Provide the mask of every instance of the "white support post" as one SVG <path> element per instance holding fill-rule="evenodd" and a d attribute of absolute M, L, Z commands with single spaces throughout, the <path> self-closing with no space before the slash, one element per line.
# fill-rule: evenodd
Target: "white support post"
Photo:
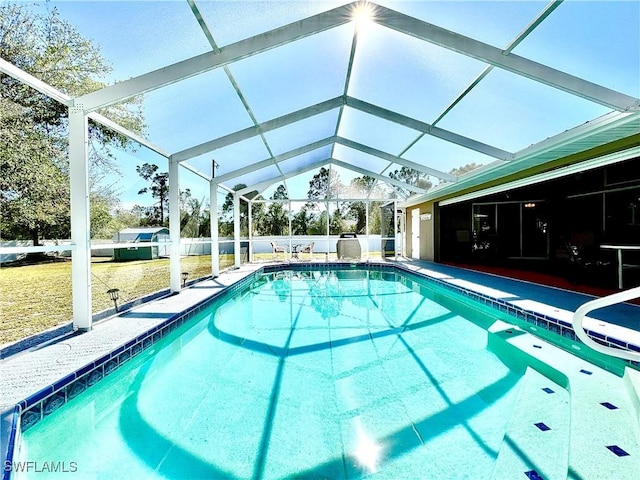
<path fill-rule="evenodd" d="M 330 253 L 330 207 L 329 200 L 327 199 L 325 200 L 326 216 L 327 221 L 326 230 L 326 242 L 327 246 L 326 259 L 328 260 Z"/>
<path fill-rule="evenodd" d="M 292 206 L 291 199 L 289 199 L 288 204 L 288 220 L 289 236 L 288 234 L 289 240 L 289 252 L 291 252 L 291 247 L 293 234 L 292 227 Z"/>
<path fill-rule="evenodd" d="M 237 191 L 234 195 L 234 257 L 234 267 L 239 268 L 241 264 L 240 239 L 241 230 L 240 225 L 240 197 Z"/>
<path fill-rule="evenodd" d="M 397 205 L 396 200 L 394 200 L 393 205 L 394 213 L 393 217 L 394 221 L 393 231 L 394 235 L 394 241 L 395 259 L 397 262 L 398 258 L 398 224 Z"/>
<path fill-rule="evenodd" d="M 81 107 L 69 107 L 69 143 L 70 177 L 71 227 L 71 238 L 76 247 L 72 252 L 72 291 L 73 325 L 74 330 L 89 331 L 92 327 L 91 257 L 90 222 L 89 169 L 87 153 L 88 133 L 88 119 Z"/>
<path fill-rule="evenodd" d="M 212 277 L 215 278 L 219 276 L 219 239 L 218 216 L 218 208 L 217 185 L 216 181 L 210 181 L 210 218 L 211 252 L 211 259 Z"/>
<path fill-rule="evenodd" d="M 369 219 L 369 213 L 371 202 L 368 200 L 366 200 L 365 205 L 365 222 L 366 244 L 366 250 L 365 248 L 367 262 L 368 261 L 370 260 L 370 242 Z"/>
<path fill-rule="evenodd" d="M 179 163 L 172 158 L 169 158 L 169 225 L 171 246 L 170 247 L 170 288 L 171 292 L 180 292 L 181 288 L 181 268 L 180 259 L 181 255 L 180 236 L 180 193 L 179 170 Z"/>
<path fill-rule="evenodd" d="M 252 202 L 248 202 L 248 230 L 249 228 L 248 235 L 249 242 L 248 245 L 248 261 L 250 262 L 252 261 L 253 249 L 253 239 L 252 232 L 253 228 L 252 221 Z"/>

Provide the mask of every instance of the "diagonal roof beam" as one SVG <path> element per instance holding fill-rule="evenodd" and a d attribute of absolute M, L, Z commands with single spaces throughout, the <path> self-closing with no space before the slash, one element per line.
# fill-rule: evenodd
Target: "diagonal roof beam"
<path fill-rule="evenodd" d="M 538 26 L 565 0 L 552 0 L 515 38 L 507 45 L 505 52 L 509 53 L 519 44 Z M 487 65 L 479 75 L 440 113 L 432 123 L 432 127 L 436 125 L 485 78 L 495 67 L 492 65 Z M 425 134 L 421 133 L 406 147 L 402 151 L 399 155 L 403 155 L 423 138 Z"/>
<path fill-rule="evenodd" d="M 0 72 L 4 73 L 35 89 L 67 107 L 71 106 L 73 102 L 71 97 L 61 91 L 1 58 L 0 59 Z M 170 158 L 170 153 L 166 151 L 140 135 L 121 126 L 100 114 L 94 112 L 87 115 L 89 118 L 118 133 L 125 136 L 143 146 L 148 148 L 166 158 Z"/>
<path fill-rule="evenodd" d="M 102 115 L 95 112 L 93 112 L 86 115 L 91 119 L 139 144 L 153 151 L 166 158 L 170 158 L 170 153 L 138 134 L 123 127 L 117 123 Z"/>
<path fill-rule="evenodd" d="M 338 97 L 328 100 L 280 117 L 265 122 L 255 126 L 244 129 L 181 151 L 173 154 L 176 161 L 181 162 L 207 153 L 222 147 L 227 146 L 258 135 L 262 132 L 270 131 L 290 124 L 318 114 L 323 113 L 342 106 L 344 101 L 343 97 Z"/>
<path fill-rule="evenodd" d="M 366 175 L 374 177 L 382 181 L 402 188 L 420 193 L 426 193 L 426 190 L 391 178 L 385 177 L 367 170 L 336 159 L 327 158 L 313 163 L 281 176 L 277 176 L 237 191 L 239 195 L 244 195 L 253 191 L 263 189 L 275 183 L 280 182 L 325 165 L 332 164 Z"/>
<path fill-rule="evenodd" d="M 640 108 L 640 100 L 636 98 L 602 86 L 505 51 L 474 39 L 456 33 L 384 7 L 377 7 L 375 21 L 383 26 L 490 64 L 514 73 L 619 111 L 633 110 Z"/>
<path fill-rule="evenodd" d="M 329 163 L 331 159 L 327 158 L 326 159 L 320 160 L 304 167 L 302 167 L 286 174 L 276 176 L 240 190 L 237 192 L 242 195 L 253 191 L 258 189 L 258 191 L 275 183 L 283 181 L 298 175 L 309 171 Z"/>
<path fill-rule="evenodd" d="M 278 163 L 280 162 L 325 146 L 335 142 L 336 137 L 332 136 L 323 139 L 284 153 L 275 157 L 252 163 L 242 168 L 216 176 L 216 180 L 218 183 L 223 182 L 254 171 L 273 165 L 274 160 Z"/>
<path fill-rule="evenodd" d="M 357 20 L 354 23 L 354 30 L 352 38 L 351 47 L 343 90 L 343 96 L 347 97 L 351 79 L 357 46 L 358 40 L 359 27 Z M 337 136 L 339 131 L 344 111 L 344 106 L 345 105 L 341 106 L 339 111 L 334 134 Z M 332 157 L 335 153 L 335 144 L 331 151 Z"/>
<path fill-rule="evenodd" d="M 64 105 L 69 106 L 72 104 L 71 97 L 52 86 L 7 61 L 0 57 L 0 72 L 4 73 L 12 77 L 42 93 Z"/>
<path fill-rule="evenodd" d="M 389 184 L 408 190 L 416 192 L 422 192 L 426 194 L 427 190 L 410 184 L 387 177 L 353 165 L 346 162 L 335 159 L 331 159 L 331 163 L 338 166 L 354 171 L 358 173 L 372 177 Z"/>
<path fill-rule="evenodd" d="M 236 79 L 232 73 L 228 65 L 224 65 L 223 70 L 236 93 L 236 94 L 243 105 L 253 124 L 257 126 L 259 123 L 252 110 Z M 201 29 L 207 38 L 212 49 L 215 53 L 219 53 L 220 50 L 207 24 L 194 0 L 187 0 L 190 7 L 199 24 Z M 264 134 L 260 131 L 259 135 L 271 159 L 273 159 L 274 155 Z M 273 163 L 279 171 L 280 168 L 274 159 Z"/>
<path fill-rule="evenodd" d="M 211 181 L 212 177 L 202 172 L 196 168 L 188 164 L 184 163 L 179 165 L 188 170 L 207 181 Z"/>
<path fill-rule="evenodd" d="M 522 30 L 507 46 L 504 51 L 507 55 L 516 47 L 560 5 L 565 0 L 553 0 Z M 483 70 L 434 120 L 431 125 L 435 126 L 450 111 L 477 85 L 493 70 L 494 65 L 487 65 Z"/>
<path fill-rule="evenodd" d="M 409 160 L 404 159 L 388 153 L 338 136 L 335 142 L 368 154 L 406 167 L 411 168 L 447 181 L 456 181 L 456 177 L 452 175 Z"/>
<path fill-rule="evenodd" d="M 512 160 L 513 154 L 503 150 L 438 127 L 434 127 L 429 124 L 360 100 L 350 97 L 346 97 L 346 105 L 356 109 L 407 127 L 439 138 L 482 153 L 489 156 L 502 160 Z"/>
<path fill-rule="evenodd" d="M 342 25 L 352 21 L 353 4 L 348 4 L 287 25 L 223 47 L 217 52 L 209 52 L 184 60 L 79 97 L 75 100 L 75 104 L 87 111 L 92 111 L 116 103 L 132 96 L 148 92 L 156 89 L 229 64 L 234 62 L 286 44 Z"/>
<path fill-rule="evenodd" d="M 413 186 L 405 182 L 398 180 L 367 170 L 337 159 L 333 158 L 330 160 L 333 165 L 341 167 L 363 175 L 370 176 L 376 180 L 369 191 L 366 198 L 369 199 L 376 185 L 381 182 L 396 186 L 398 189 L 394 191 L 404 199 L 408 198 L 409 194 L 404 192 L 406 190 L 412 191 Z"/>

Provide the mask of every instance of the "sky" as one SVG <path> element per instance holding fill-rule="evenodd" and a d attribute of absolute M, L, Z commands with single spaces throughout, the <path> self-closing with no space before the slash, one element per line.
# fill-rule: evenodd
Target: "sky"
<path fill-rule="evenodd" d="M 350 96 L 430 124 L 487 65 L 482 62 L 399 33 L 373 23 L 360 24 L 351 77 L 346 93 Z M 640 1 L 565 1 L 512 52 L 634 97 L 640 97 Z M 33 8 L 57 8 L 61 15 L 98 46 L 114 69 L 107 83 L 124 80 L 209 51 L 210 46 L 186 1 L 97 1 L 50 1 Z M 436 125 L 511 153 L 610 112 L 609 108 L 500 69 L 496 68 Z M 259 123 L 344 94 L 345 82 L 355 25 L 350 23 L 233 63 L 228 68 Z M 171 154 L 254 125 L 223 69 L 217 69 L 145 94 L 144 113 L 148 126 L 145 136 Z M 380 1 L 379 4 L 499 48 L 504 49 L 549 2 L 543 1 Z M 342 113 L 338 135 L 397 156 L 415 143 L 402 157 L 445 172 L 471 162 L 487 164 L 495 159 L 462 147 L 347 107 Z M 335 1 L 215 1 L 196 1 L 219 48 L 346 3 Z M 264 135 L 274 156 L 336 133 L 338 108 Z M 210 175 L 212 158 L 219 164 L 218 176 L 270 156 L 259 136 L 235 145 L 225 147 L 192 160 L 191 165 Z M 135 174 L 135 165 L 155 161 L 166 171 L 166 161 L 142 148 L 134 154 L 117 152 L 121 177 L 111 176 L 125 206 L 152 201 L 136 193 L 146 184 Z M 340 145 L 334 151 L 335 158 L 381 172 L 387 163 Z M 206 198 L 209 184 L 181 168 L 181 184 L 199 198 Z M 281 165 L 288 172 L 331 154 L 327 146 Z M 287 184 L 293 198 L 304 198 L 314 170 Z M 247 184 L 267 179 L 276 171 L 273 166 L 236 180 Z M 361 174 L 338 168 L 344 183 Z"/>

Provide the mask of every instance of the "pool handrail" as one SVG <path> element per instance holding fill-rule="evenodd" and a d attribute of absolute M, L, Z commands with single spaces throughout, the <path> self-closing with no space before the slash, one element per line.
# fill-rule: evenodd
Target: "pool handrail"
<path fill-rule="evenodd" d="M 584 317 L 591 311 L 623 302 L 637 298 L 640 298 L 640 286 L 589 301 L 580 306 L 573 315 L 572 324 L 576 336 L 585 344 L 594 350 L 607 355 L 628 360 L 636 361 L 640 361 L 640 352 L 636 352 L 629 350 L 625 350 L 602 345 L 591 338 L 584 329 L 583 324 Z"/>

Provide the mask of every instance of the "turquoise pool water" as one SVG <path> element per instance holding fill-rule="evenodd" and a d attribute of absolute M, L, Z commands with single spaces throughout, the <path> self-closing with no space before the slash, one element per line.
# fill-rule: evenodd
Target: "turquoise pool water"
<path fill-rule="evenodd" d="M 343 478 L 419 478 L 423 479 L 490 478 L 513 403 L 520 374 L 509 370 L 487 347 L 487 328 L 493 321 L 488 311 L 454 302 L 446 293 L 391 272 L 346 270 L 265 274 L 240 293 L 201 314 L 25 432 L 19 457 L 42 465 L 46 462 L 74 462 L 77 478 L 218 478 L 222 479 Z M 46 472 L 33 473 L 34 478 L 47 477 Z"/>

